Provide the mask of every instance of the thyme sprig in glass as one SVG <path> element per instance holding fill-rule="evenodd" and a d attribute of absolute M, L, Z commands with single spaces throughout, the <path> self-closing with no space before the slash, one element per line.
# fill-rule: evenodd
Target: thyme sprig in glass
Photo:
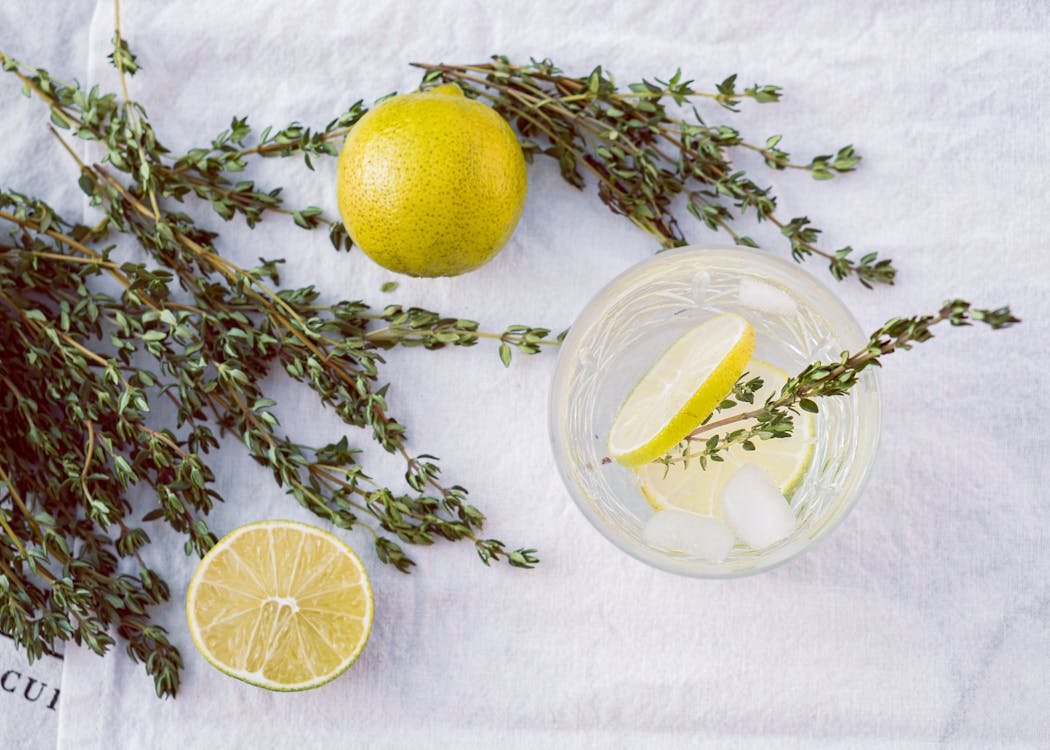
<path fill-rule="evenodd" d="M 688 244 L 675 213 L 675 202 L 684 197 L 688 210 L 710 230 L 726 232 L 736 245 L 757 247 L 755 240 L 734 228 L 738 218 L 752 210 L 759 221 L 771 221 L 788 241 L 791 254 L 798 262 L 815 255 L 824 259 L 836 280 L 854 276 L 865 286 L 892 284 L 897 271 L 891 261 L 871 252 L 858 256 L 850 245 L 833 251 L 818 246 L 819 231 L 806 216 L 783 219 L 770 186 L 761 186 L 732 164 L 731 151 L 744 149 L 760 154 L 765 164 L 775 170 L 795 169 L 807 172 L 816 180 L 826 180 L 855 169 L 861 158 L 850 145 L 801 163 L 793 162 L 776 134 L 759 143 L 748 142 L 735 127 L 707 123 L 695 106 L 682 118 L 674 112 L 693 101 L 708 100 L 733 113 L 745 99 L 760 103 L 779 102 L 781 87 L 757 84 L 741 89 L 734 74 L 721 82 L 713 93 L 698 90 L 677 71 L 666 80 L 642 81 L 622 89 L 600 65 L 584 78 L 566 75 L 548 59 L 518 66 L 498 54 L 490 63 L 475 65 L 413 64 L 424 69 L 423 86 L 454 82 L 469 96 L 488 100 L 518 131 L 528 160 L 541 153 L 557 160 L 562 177 L 577 188 L 585 188 L 584 170 L 596 178 L 599 197 L 613 212 L 624 216 L 668 248 Z"/>
<path fill-rule="evenodd" d="M 794 416 L 801 411 L 818 413 L 818 399 L 844 395 L 859 382 L 860 373 L 872 366 L 881 367 L 884 356 L 934 338 L 931 328 L 946 321 L 955 328 L 980 323 L 998 331 L 1020 322 L 1006 306 L 993 310 L 973 308 L 969 302 L 956 299 L 945 302 L 936 314 L 892 319 L 871 334 L 867 346 L 855 352 L 843 352 L 838 360 L 829 363 L 813 362 L 787 381 L 778 393 L 770 396 L 761 406 L 719 419 L 718 413 L 742 403 L 754 404 L 754 394 L 763 387 L 763 379 L 744 374 L 708 419 L 684 438 L 673 450 L 655 461 L 668 467 L 672 464 L 696 462 L 704 469 L 710 461 L 722 462 L 726 451 L 736 448 L 746 451 L 755 451 L 757 441 L 789 437 L 794 431 Z"/>

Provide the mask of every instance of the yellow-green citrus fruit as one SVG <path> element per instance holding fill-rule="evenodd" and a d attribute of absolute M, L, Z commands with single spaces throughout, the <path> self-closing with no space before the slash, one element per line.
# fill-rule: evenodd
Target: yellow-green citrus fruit
<path fill-rule="evenodd" d="M 389 270 L 415 276 L 452 276 L 474 270 L 492 258 L 508 241 L 522 212 L 527 188 L 526 167 L 522 150 L 509 124 L 489 106 L 465 97 L 457 86 L 445 85 L 427 91 L 391 97 L 365 115 L 349 132 L 339 157 L 337 195 L 341 217 L 354 243 L 375 262 Z"/>
<path fill-rule="evenodd" d="M 357 658 L 369 638 L 373 614 L 372 590 L 363 565 L 354 552 L 337 537 L 313 526 L 291 521 L 267 521 L 240 526 L 218 542 L 201 561 L 188 588 L 186 605 L 189 630 L 198 649 L 211 664 L 228 675 L 260 687 L 280 691 L 304 690 L 325 684 L 344 672 Z"/>

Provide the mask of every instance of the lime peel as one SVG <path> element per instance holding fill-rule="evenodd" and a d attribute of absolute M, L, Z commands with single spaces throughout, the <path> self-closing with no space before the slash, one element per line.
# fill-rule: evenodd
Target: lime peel
<path fill-rule="evenodd" d="M 526 160 L 518 140 L 508 122 L 490 106 L 465 96 L 456 84 L 445 84 L 429 90 L 390 97 L 363 116 L 346 137 L 337 166 L 337 199 L 342 220 L 355 245 L 379 265 L 395 272 L 422 277 L 453 276 L 474 270 L 493 258 L 508 242 L 521 216 L 527 192 Z"/>

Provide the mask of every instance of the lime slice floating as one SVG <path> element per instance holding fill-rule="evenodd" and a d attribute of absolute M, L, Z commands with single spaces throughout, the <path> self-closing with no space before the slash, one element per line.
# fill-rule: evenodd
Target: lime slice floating
<path fill-rule="evenodd" d="M 657 510 L 678 509 L 709 516 L 720 516 L 717 499 L 723 486 L 743 464 L 757 464 L 784 495 L 790 495 L 801 481 L 812 460 L 814 437 L 814 422 L 812 413 L 802 412 L 794 416 L 795 429 L 790 437 L 755 442 L 756 451 L 746 451 L 736 446 L 723 453 L 724 462 L 708 462 L 706 470 L 695 461 L 688 464 L 674 463 L 667 467 L 657 463 L 650 463 L 635 469 L 639 486 L 652 507 Z M 789 376 L 786 372 L 760 360 L 752 360 L 747 366 L 747 377 L 761 377 L 765 384 L 755 395 L 755 404 L 762 404 L 769 395 L 779 392 Z M 718 419 L 756 408 L 753 404 L 739 403 L 733 407 L 719 412 Z M 753 421 L 749 420 L 733 427 L 750 426 Z"/>
<path fill-rule="evenodd" d="M 207 660 L 224 673 L 257 686 L 280 691 L 304 690 L 325 684 L 346 670 L 361 652 L 370 634 L 373 612 L 372 591 L 362 562 L 345 543 L 321 529 L 291 521 L 267 521 L 239 527 L 221 540 L 200 562 L 187 592 L 187 619 L 195 644 Z"/>
<path fill-rule="evenodd" d="M 638 466 L 664 455 L 707 417 L 729 392 L 750 359 L 754 348 L 755 331 L 743 317 L 728 312 L 707 320 L 677 339 L 660 357 L 632 390 L 621 407 L 611 428 L 607 446 L 610 456 L 627 467 Z"/>

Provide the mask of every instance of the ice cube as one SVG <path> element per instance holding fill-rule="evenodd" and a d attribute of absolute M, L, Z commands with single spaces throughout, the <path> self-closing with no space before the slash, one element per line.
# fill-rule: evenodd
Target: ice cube
<path fill-rule="evenodd" d="M 796 314 L 797 308 L 796 302 L 788 293 L 773 285 L 750 277 L 744 277 L 739 282 L 737 293 L 740 304 L 745 307 L 759 310 L 773 314 L 787 316 L 792 316 Z"/>
<path fill-rule="evenodd" d="M 722 516 L 742 541 L 753 548 L 760 549 L 771 545 L 792 533 L 796 527 L 796 518 L 785 497 L 773 484 L 756 464 L 745 464 L 723 486 L 719 499 Z"/>
<path fill-rule="evenodd" d="M 678 510 L 659 510 L 647 522 L 643 531 L 643 539 L 648 546 L 668 549 L 714 562 L 720 562 L 726 558 L 735 543 L 735 538 L 727 526 L 718 519 Z"/>

